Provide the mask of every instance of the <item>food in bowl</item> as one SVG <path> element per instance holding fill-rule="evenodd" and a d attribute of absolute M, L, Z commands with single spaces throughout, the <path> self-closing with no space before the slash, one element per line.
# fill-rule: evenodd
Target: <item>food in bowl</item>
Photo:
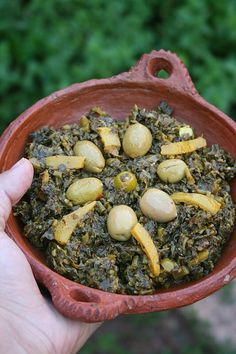
<path fill-rule="evenodd" d="M 75 281 L 87 286 L 114 293 L 142 295 L 151 294 L 161 288 L 167 288 L 202 277 L 212 271 L 233 228 L 235 215 L 235 210 L 230 194 L 229 181 L 235 176 L 236 165 L 231 155 L 217 145 L 207 146 L 206 140 L 200 136 L 196 136 L 193 128 L 175 119 L 169 106 L 163 101 L 156 110 L 150 111 L 135 107 L 128 118 L 122 121 L 115 120 L 99 108 L 95 108 L 72 125 L 65 125 L 57 130 L 52 127 L 45 127 L 31 134 L 25 153 L 34 165 L 35 175 L 31 188 L 15 208 L 15 215 L 19 216 L 24 225 L 24 234 L 34 246 L 42 250 L 49 265 L 57 272 Z"/>

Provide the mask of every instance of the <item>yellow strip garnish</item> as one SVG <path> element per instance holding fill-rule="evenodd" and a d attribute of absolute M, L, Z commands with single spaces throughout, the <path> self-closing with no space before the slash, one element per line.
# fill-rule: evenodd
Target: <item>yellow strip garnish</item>
<path fill-rule="evenodd" d="M 97 130 L 101 138 L 102 142 L 104 146 L 104 151 L 111 154 L 116 156 L 119 154 L 119 150 L 121 146 L 120 140 L 118 134 L 112 131 L 112 128 L 106 127 L 99 127 Z"/>
<path fill-rule="evenodd" d="M 221 204 L 212 196 L 204 195 L 196 193 L 191 193 L 177 192 L 171 195 L 171 197 L 175 203 L 180 203 L 182 202 L 186 204 L 191 205 L 197 206 L 202 209 L 209 212 L 213 215 L 214 215 L 220 210 L 221 206 Z"/>
<path fill-rule="evenodd" d="M 192 152 L 196 150 L 207 146 L 206 140 L 204 138 L 200 137 L 198 137 L 198 138 L 190 140 L 172 143 L 169 143 L 171 144 L 161 146 L 161 155 L 178 155 Z"/>
<path fill-rule="evenodd" d="M 160 273 L 159 256 L 157 250 L 151 237 L 147 230 L 139 223 L 138 223 L 132 228 L 131 233 L 132 235 L 137 241 L 140 245 L 147 256 L 150 262 L 150 266 L 152 273 L 157 277 Z"/>
<path fill-rule="evenodd" d="M 67 169 L 80 169 L 84 167 L 84 162 L 85 158 L 81 156 L 69 156 L 61 155 L 58 155 L 54 156 L 50 156 L 45 158 L 46 166 L 54 169 L 58 169 L 60 165 L 65 165 Z"/>
<path fill-rule="evenodd" d="M 53 225 L 54 237 L 57 242 L 63 245 L 67 243 L 76 227 L 86 214 L 94 208 L 96 204 L 96 200 L 84 206 L 79 208 L 71 213 L 64 216 L 63 217 L 60 221 L 55 221 Z"/>

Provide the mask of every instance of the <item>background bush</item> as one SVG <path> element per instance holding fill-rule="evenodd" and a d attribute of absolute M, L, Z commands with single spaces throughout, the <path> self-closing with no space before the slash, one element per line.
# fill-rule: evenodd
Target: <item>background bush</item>
<path fill-rule="evenodd" d="M 48 0 L 0 0 L 0 134 L 7 124 L 38 99 L 70 84 L 93 78 L 107 77 L 129 69 L 144 52 L 162 48 L 176 52 L 185 63 L 200 94 L 231 116 L 236 117 L 236 1 L 202 0 Z M 115 328 L 111 329 L 109 323 L 83 350 L 84 354 L 114 353 L 129 354 L 141 352 L 168 354 L 176 353 L 183 354 L 189 353 L 198 354 L 234 354 L 236 350 L 231 348 L 228 343 L 223 346 L 215 347 L 214 341 L 210 339 L 207 331 L 203 333 L 194 332 L 193 319 L 178 322 L 173 328 L 173 317 L 178 311 L 158 314 L 124 317 L 114 322 Z M 206 330 L 199 321 L 198 328 Z M 189 337 L 186 337 L 186 327 L 188 330 Z"/>
<path fill-rule="evenodd" d="M 235 116 L 236 106 L 236 1 L 194 0 L 185 1 L 179 0 L 121 0 L 117 1 L 95 0 L 70 0 L 44 1 L 40 0 L 22 1 L 0 0 L 0 131 L 21 112 L 41 97 L 72 83 L 89 79 L 110 76 L 128 69 L 145 52 L 162 48 L 176 52 L 183 60 L 188 68 L 199 92 L 208 100 L 230 115 Z"/>

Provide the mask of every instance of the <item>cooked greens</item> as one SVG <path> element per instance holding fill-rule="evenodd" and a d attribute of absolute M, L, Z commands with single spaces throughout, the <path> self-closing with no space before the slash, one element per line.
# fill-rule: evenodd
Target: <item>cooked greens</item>
<path fill-rule="evenodd" d="M 166 103 L 161 103 L 157 110 L 149 111 L 135 106 L 129 117 L 122 121 L 115 120 L 99 108 L 95 108 L 72 125 L 65 125 L 57 130 L 52 127 L 45 127 L 31 134 L 25 153 L 34 166 L 35 174 L 31 188 L 15 208 L 15 215 L 19 216 L 24 225 L 24 235 L 32 244 L 43 252 L 49 265 L 57 272 L 79 283 L 106 291 L 127 294 L 150 294 L 160 288 L 168 288 L 180 283 L 198 279 L 209 273 L 214 267 L 233 228 L 235 216 L 235 209 L 230 194 L 229 181 L 235 177 L 236 165 L 230 154 L 217 145 L 207 146 L 204 138 L 194 136 L 194 130 L 189 126 L 176 120 L 172 115 L 172 111 Z"/>

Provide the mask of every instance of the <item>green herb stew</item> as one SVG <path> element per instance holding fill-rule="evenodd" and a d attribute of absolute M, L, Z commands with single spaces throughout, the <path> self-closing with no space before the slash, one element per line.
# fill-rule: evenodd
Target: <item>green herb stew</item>
<path fill-rule="evenodd" d="M 235 177 L 236 165 L 230 154 L 217 145 L 207 146 L 206 140 L 201 136 L 196 136 L 194 129 L 188 125 L 179 122 L 173 117 L 171 108 L 164 101 L 155 111 L 149 111 L 135 107 L 129 117 L 122 121 L 115 120 L 98 107 L 93 108 L 86 116 L 82 116 L 76 123 L 56 129 L 52 127 L 45 127 L 31 134 L 25 152 L 26 157 L 32 162 L 35 172 L 32 186 L 15 208 L 14 212 L 24 224 L 24 235 L 32 244 L 43 252 L 49 266 L 57 272 L 72 280 L 88 286 L 110 292 L 125 294 L 151 294 L 158 289 L 172 287 L 178 284 L 203 277 L 213 269 L 233 228 L 235 216 L 235 209 L 230 194 L 229 181 Z"/>

